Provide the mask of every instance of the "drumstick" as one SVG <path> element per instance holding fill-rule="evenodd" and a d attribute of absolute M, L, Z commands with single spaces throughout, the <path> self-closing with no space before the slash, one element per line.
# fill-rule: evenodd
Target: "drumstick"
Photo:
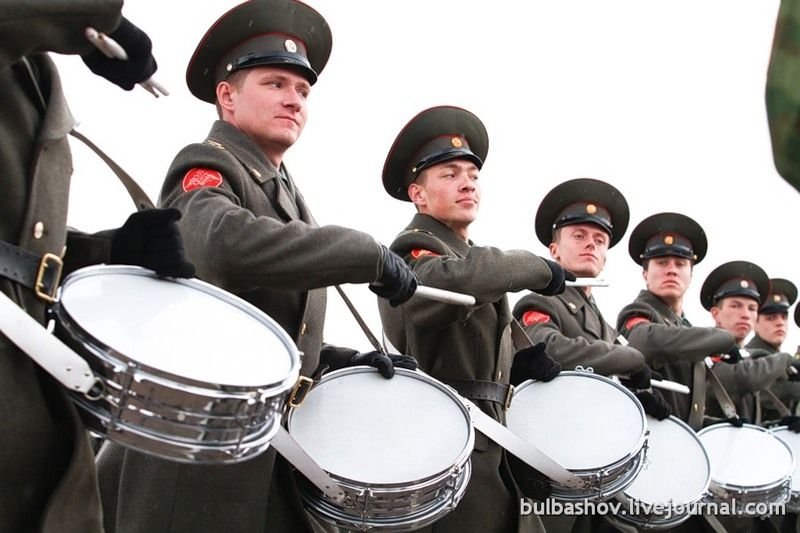
<path fill-rule="evenodd" d="M 676 392 L 682 394 L 690 394 L 690 390 L 689 387 L 677 382 L 666 380 L 659 380 L 651 379 L 651 387 Z"/>
<path fill-rule="evenodd" d="M 128 60 L 128 56 L 123 47 L 113 39 L 91 27 L 86 27 L 85 34 L 87 39 L 105 55 L 109 58 L 123 61 Z M 152 77 L 139 83 L 143 88 L 158 98 L 160 93 L 168 97 L 169 93 L 166 88 L 156 81 Z"/>
<path fill-rule="evenodd" d="M 608 287 L 609 283 L 603 279 L 595 278 L 585 278 L 577 278 L 576 280 L 572 281 L 567 280 L 565 283 L 566 286 L 579 287 Z"/>
<path fill-rule="evenodd" d="M 415 294 L 425 298 L 440 302 L 466 306 L 472 306 L 476 304 L 476 300 L 473 296 L 437 288 L 426 286 L 418 285 L 415 291 Z"/>

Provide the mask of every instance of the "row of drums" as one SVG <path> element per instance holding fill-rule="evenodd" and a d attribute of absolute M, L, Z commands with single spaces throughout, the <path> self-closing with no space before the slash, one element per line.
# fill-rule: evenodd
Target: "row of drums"
<path fill-rule="evenodd" d="M 397 369 L 394 379 L 386 380 L 370 367 L 350 367 L 327 374 L 295 402 L 301 356 L 290 337 L 271 318 L 234 295 L 196 279 L 165 280 L 142 268 L 123 266 L 95 266 L 76 271 L 65 279 L 51 311 L 56 335 L 88 361 L 98 381 L 91 394 L 71 393 L 88 426 L 105 438 L 137 450 L 174 461 L 198 464 L 224 464 L 245 461 L 267 450 L 283 423 L 293 439 L 339 486 L 345 497 L 333 498 L 298 474 L 305 509 L 330 524 L 353 530 L 410 531 L 435 522 L 456 507 L 469 485 L 475 426 L 470 404 L 452 389 L 422 372 Z M 739 515 L 764 515 L 770 504 L 797 508 L 798 487 L 791 484 L 795 466 L 793 449 L 800 453 L 800 436 L 781 427 L 769 431 L 757 426 L 713 425 L 696 433 L 674 416 L 660 422 L 647 416 L 633 394 L 614 381 L 585 371 L 568 371 L 547 383 L 527 381 L 516 389 L 506 417 L 508 428 L 582 480 L 578 488 L 553 484 L 552 497 L 559 502 L 622 502 L 613 519 L 649 529 L 672 527 L 696 512 L 714 512 L 714 505 Z"/>

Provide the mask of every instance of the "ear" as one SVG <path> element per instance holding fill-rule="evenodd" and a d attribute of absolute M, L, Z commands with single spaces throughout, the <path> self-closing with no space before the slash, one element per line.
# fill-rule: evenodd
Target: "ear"
<path fill-rule="evenodd" d="M 414 181 L 408 186 L 407 193 L 411 201 L 418 207 L 426 205 L 426 200 L 424 187 Z"/>
<path fill-rule="evenodd" d="M 717 319 L 719 315 L 720 311 L 720 309 L 716 306 L 712 306 L 710 310 L 711 314 L 711 315 L 717 326 L 720 326 L 719 322 Z"/>
<path fill-rule="evenodd" d="M 221 109 L 229 112 L 233 111 L 234 105 L 232 94 L 235 90 L 231 84 L 227 81 L 218 82 L 216 89 L 216 94 L 217 102 Z"/>
<path fill-rule="evenodd" d="M 552 242 L 548 246 L 551 257 L 557 262 L 559 261 L 558 247 L 558 243 Z"/>

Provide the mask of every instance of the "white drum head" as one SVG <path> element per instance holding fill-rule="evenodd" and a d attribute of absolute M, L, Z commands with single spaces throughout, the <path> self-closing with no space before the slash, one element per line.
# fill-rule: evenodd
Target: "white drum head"
<path fill-rule="evenodd" d="M 785 443 L 761 427 L 747 424 L 740 428 L 721 424 L 707 427 L 700 431 L 698 435 L 708 454 L 711 462 L 711 479 L 724 486 L 745 487 L 766 487 L 787 478 L 794 470 L 794 460 L 792 452 Z"/>
<path fill-rule="evenodd" d="M 563 372 L 550 382 L 526 382 L 515 392 L 510 408 L 507 413 L 507 424 L 509 428 L 566 468 L 572 470 L 591 470 L 618 462 L 640 448 L 645 431 L 645 418 L 641 406 L 618 385 L 606 378 L 583 372 Z"/>
<path fill-rule="evenodd" d="M 322 468 L 335 476 L 368 484 L 403 484 L 428 478 L 458 464 L 460 457 L 471 452 L 474 437 L 470 421 L 458 399 L 453 395 L 445 393 L 442 386 L 434 386 L 432 380 L 414 372 L 397 369 L 393 379 L 385 379 L 375 370 L 364 366 L 340 370 L 327 375 L 308 394 L 301 406 L 291 411 L 288 420 L 288 429 L 291 435 Z"/>
<path fill-rule="evenodd" d="M 272 385 L 285 380 L 299 364 L 299 356 L 287 334 L 269 317 L 233 295 L 198 280 L 173 281 L 157 278 L 146 270 L 134 267 L 111 267 L 83 268 L 67 278 L 61 290 L 60 304 L 73 320 L 96 340 L 128 358 L 147 366 L 187 378 L 214 384 L 246 387 Z"/>
<path fill-rule="evenodd" d="M 624 493 L 637 501 L 653 505 L 686 504 L 699 500 L 708 488 L 710 477 L 710 463 L 702 444 L 693 430 L 673 416 L 660 421 L 648 415 L 647 422 L 649 430 L 648 447 L 645 461 L 641 470 L 631 485 L 626 488 Z"/>
<path fill-rule="evenodd" d="M 770 432 L 791 448 L 796 458 L 800 456 L 800 434 L 794 432 L 785 427 L 779 427 L 771 430 Z M 795 468 L 792 476 L 791 491 L 796 493 L 800 491 L 800 465 L 800 461 L 795 460 Z"/>

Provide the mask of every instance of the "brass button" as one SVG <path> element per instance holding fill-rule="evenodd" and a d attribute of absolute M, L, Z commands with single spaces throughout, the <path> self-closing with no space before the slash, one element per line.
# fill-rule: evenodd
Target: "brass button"
<path fill-rule="evenodd" d="M 304 335 L 306 333 L 307 327 L 307 323 L 304 322 L 301 326 L 300 331 L 300 335 Z"/>
<path fill-rule="evenodd" d="M 33 233 L 33 237 L 36 239 L 40 239 L 43 238 L 45 226 L 44 228 L 44 223 L 40 221 L 39 221 L 34 224 Z"/>
<path fill-rule="evenodd" d="M 699 407 L 700 406 L 696 403 L 693 404 L 693 409 L 696 411 L 698 411 Z"/>

